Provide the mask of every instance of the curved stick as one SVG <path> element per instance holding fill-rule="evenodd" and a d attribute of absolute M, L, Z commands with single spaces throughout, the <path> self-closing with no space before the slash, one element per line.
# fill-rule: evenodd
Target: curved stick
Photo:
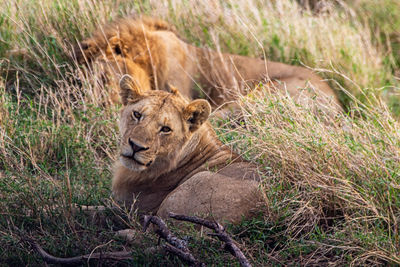
<path fill-rule="evenodd" d="M 72 265 L 76 265 L 81 264 L 87 261 L 92 259 L 103 260 L 112 260 L 116 261 L 127 260 L 133 260 L 133 258 L 130 251 L 103 252 L 94 253 L 90 254 L 73 257 L 65 258 L 56 257 L 46 252 L 39 244 L 32 240 L 26 240 L 40 255 L 45 262 L 51 264 Z"/>
<path fill-rule="evenodd" d="M 145 215 L 143 225 L 143 231 L 146 231 L 150 224 L 151 223 L 155 224 L 159 228 L 154 230 L 155 233 L 162 238 L 168 243 L 162 247 L 167 251 L 177 256 L 182 260 L 186 262 L 191 266 L 205 266 L 204 263 L 199 262 L 196 258 L 192 255 L 187 247 L 187 242 L 183 240 L 178 238 L 170 232 L 166 224 L 161 218 L 157 216 Z"/>
<path fill-rule="evenodd" d="M 225 232 L 225 228 L 217 222 L 206 220 L 193 216 L 180 215 L 172 213 L 169 213 L 169 217 L 178 220 L 191 222 L 197 224 L 202 225 L 210 229 L 214 230 L 215 233 L 208 234 L 211 236 L 215 236 L 222 241 L 226 243 L 224 248 L 237 258 L 243 267 L 251 267 L 250 263 L 241 251 L 234 242 L 232 238 Z"/>

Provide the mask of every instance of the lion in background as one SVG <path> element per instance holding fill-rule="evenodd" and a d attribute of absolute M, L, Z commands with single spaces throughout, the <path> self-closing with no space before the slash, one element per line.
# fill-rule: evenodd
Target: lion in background
<path fill-rule="evenodd" d="M 205 100 L 199 99 L 189 102 L 175 89 L 171 87 L 171 92 L 156 90 L 141 91 L 130 76 L 124 75 L 120 84 L 121 99 L 124 105 L 121 111 L 120 124 L 120 157 L 115 167 L 112 185 L 112 191 L 115 198 L 129 207 L 133 202 L 138 210 L 143 213 L 153 213 L 165 218 L 169 212 L 190 215 L 212 216 L 216 220 L 237 223 L 244 217 L 250 217 L 258 208 L 258 203 L 262 203 L 261 191 L 258 186 L 261 179 L 256 167 L 239 156 L 220 142 L 207 119 L 211 112 L 211 105 Z"/>
<path fill-rule="evenodd" d="M 164 21 L 148 17 L 119 19 L 101 28 L 90 37 L 81 42 L 75 49 L 75 54 L 79 63 L 100 65 L 104 70 L 105 76 L 112 88 L 111 97 L 114 102 L 119 102 L 118 81 L 123 74 L 130 74 L 135 80 L 135 84 L 143 91 L 154 89 L 166 90 L 169 84 L 179 88 L 180 93 L 189 99 L 195 99 L 204 95 L 214 108 L 236 99 L 239 94 L 246 94 L 248 88 L 252 88 L 260 82 L 266 81 L 269 88 L 273 90 L 285 90 L 297 101 L 302 104 L 309 104 L 314 101 L 320 106 L 326 107 L 335 114 L 343 110 L 335 93 L 321 77 L 304 67 L 287 65 L 287 64 L 225 53 L 219 53 L 210 49 L 196 47 L 185 42 L 180 38 L 174 28 Z M 196 88 L 201 88 L 201 94 Z"/>

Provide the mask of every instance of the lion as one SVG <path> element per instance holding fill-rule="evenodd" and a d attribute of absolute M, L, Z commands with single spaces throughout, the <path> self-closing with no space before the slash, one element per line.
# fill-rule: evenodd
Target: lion
<path fill-rule="evenodd" d="M 257 211 L 258 203 L 262 203 L 262 196 L 259 187 L 261 176 L 255 165 L 246 161 L 221 143 L 211 125 L 207 120 L 211 112 L 211 105 L 205 99 L 198 99 L 190 102 L 173 87 L 168 91 L 155 90 L 141 91 L 134 79 L 125 74 L 120 82 L 120 89 L 123 106 L 120 119 L 120 132 L 121 136 L 119 158 L 115 165 L 112 187 L 113 196 L 119 202 L 129 206 L 133 203 L 135 208 L 141 213 L 151 213 L 166 218 L 169 212 L 190 215 L 212 216 L 215 220 L 237 223 L 243 218 L 252 217 Z"/>
<path fill-rule="evenodd" d="M 303 104 L 314 103 L 311 99 L 321 106 L 326 106 L 335 113 L 342 111 L 342 107 L 336 94 L 322 78 L 309 69 L 299 66 L 294 66 L 272 61 L 225 53 L 219 53 L 207 48 L 196 47 L 184 41 L 179 36 L 174 28 L 164 21 L 148 17 L 120 19 L 108 24 L 80 43 L 75 50 L 76 57 L 79 63 L 93 64 L 98 63 L 102 65 L 108 79 L 113 80 L 111 87 L 117 90 L 112 93 L 118 96 L 118 89 L 117 82 L 123 74 L 130 74 L 140 86 L 141 90 L 166 90 L 168 84 L 177 87 L 182 95 L 189 99 L 197 99 L 202 95 L 210 102 L 213 108 L 237 99 L 239 95 L 245 95 L 249 88 L 253 88 L 260 82 L 266 81 L 269 88 L 273 90 L 282 90 L 289 93 L 295 100 Z"/>

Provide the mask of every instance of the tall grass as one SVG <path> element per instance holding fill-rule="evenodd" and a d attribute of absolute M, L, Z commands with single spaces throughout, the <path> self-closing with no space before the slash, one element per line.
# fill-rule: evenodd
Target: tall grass
<path fill-rule="evenodd" d="M 283 250 L 277 251 L 278 257 L 285 253 L 285 249 L 292 250 L 304 242 L 318 251 L 318 255 L 331 253 L 337 248 L 349 252 L 356 252 L 357 256 L 351 259 L 352 264 L 371 263 L 382 263 L 388 260 L 394 263 L 400 264 L 399 228 L 400 202 L 400 140 L 399 123 L 387 112 L 384 104 L 375 110 L 363 110 L 365 117 L 356 119 L 345 116 L 338 120 L 326 119 L 322 113 L 317 117 L 309 110 L 300 107 L 284 96 L 259 91 L 243 99 L 243 109 L 242 116 L 245 122 L 243 127 L 230 128 L 229 123 L 218 130 L 226 143 L 233 139 L 233 148 L 251 159 L 255 160 L 269 172 L 262 187 L 265 193 L 267 213 L 266 221 L 272 221 L 274 226 L 281 229 L 283 224 L 283 236 L 287 236 L 288 241 Z M 307 258 L 298 260 L 302 264 L 311 259 Z"/>
<path fill-rule="evenodd" d="M 364 0 L 357 6 L 349 2 L 335 1 L 328 11 L 317 14 L 300 6 L 297 1 L 179 1 L 83 1 L 17 0 L 4 3 L 0 10 L 0 262 L 7 264 L 41 264 L 30 247 L 19 241 L 26 236 L 34 237 L 54 255 L 67 256 L 88 253 L 99 246 L 106 251 L 130 247 L 138 263 L 176 264 L 173 258 L 143 254 L 145 248 L 157 241 L 139 233 L 137 242 L 133 245 L 114 237 L 115 225 L 109 222 L 105 225 L 95 225 L 87 218 L 71 212 L 73 204 L 100 205 L 110 196 L 111 171 L 118 140 L 117 122 L 119 106 L 110 105 L 107 87 L 97 80 L 96 69 L 79 67 L 72 59 L 72 46 L 99 26 L 118 16 L 145 14 L 163 18 L 175 26 L 182 37 L 192 44 L 210 47 L 217 50 L 301 65 L 316 69 L 339 93 L 349 113 L 333 120 L 296 105 L 284 95 L 270 94 L 264 90 L 242 99 L 244 124 L 232 128 L 232 122 L 214 121 L 221 139 L 249 160 L 257 162 L 267 175 L 262 186 L 265 193 L 265 215 L 231 228 L 255 264 L 334 264 L 400 264 L 399 230 L 400 210 L 400 139 L 398 117 L 398 82 L 393 75 L 398 67 L 395 51 L 396 41 L 394 37 L 386 38 L 386 33 L 395 32 L 380 14 L 396 3 L 387 0 L 377 9 L 374 1 Z M 182 235 L 193 235 L 193 247 L 206 262 L 224 265 L 233 259 L 218 252 L 218 245 L 207 238 L 190 231 L 182 231 Z M 396 23 L 400 23 L 395 12 L 389 17 Z"/>

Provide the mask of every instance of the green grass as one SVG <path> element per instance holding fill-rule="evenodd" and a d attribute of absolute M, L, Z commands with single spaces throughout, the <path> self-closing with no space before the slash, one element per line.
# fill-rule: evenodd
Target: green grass
<path fill-rule="evenodd" d="M 146 253 L 146 249 L 157 244 L 155 235 L 141 233 L 138 221 L 133 218 L 127 226 L 137 231 L 137 240 L 132 244 L 114 235 L 114 231 L 121 226 L 110 217 L 101 224 L 96 224 L 83 214 L 70 212 L 73 205 L 100 205 L 109 203 L 112 166 L 117 148 L 119 106 L 110 104 L 107 89 L 98 84 L 94 73 L 79 67 L 71 58 L 72 46 L 102 24 L 114 18 L 135 12 L 161 17 L 172 23 L 187 41 L 196 45 L 248 56 L 262 56 L 273 60 L 315 68 L 337 90 L 348 113 L 335 121 L 298 106 L 284 96 L 265 93 L 251 95 L 242 99 L 244 125 L 232 127 L 232 122 L 212 121 L 221 139 L 246 158 L 257 163 L 267 174 L 262 186 L 266 201 L 263 214 L 256 218 L 228 228 L 254 265 L 348 265 L 379 264 L 393 266 L 400 264 L 399 228 L 400 208 L 400 133 L 398 119 L 400 115 L 398 33 L 400 11 L 396 0 L 347 2 L 335 1 L 328 12 L 317 14 L 303 9 L 294 1 L 214 1 L 198 2 L 177 0 L 157 2 L 151 1 L 104 1 L 93 3 L 79 1 L 21 0 L 5 3 L 0 9 L 0 265 L 43 265 L 42 261 L 22 239 L 31 236 L 52 254 L 62 257 L 91 253 L 95 249 L 105 251 L 131 249 L 136 262 L 129 265 L 179 265 L 181 261 L 160 252 Z M 219 242 L 189 226 L 172 228 L 181 237 L 188 236 L 191 250 L 202 261 L 220 266 L 237 265 L 235 259 L 221 249 Z"/>

